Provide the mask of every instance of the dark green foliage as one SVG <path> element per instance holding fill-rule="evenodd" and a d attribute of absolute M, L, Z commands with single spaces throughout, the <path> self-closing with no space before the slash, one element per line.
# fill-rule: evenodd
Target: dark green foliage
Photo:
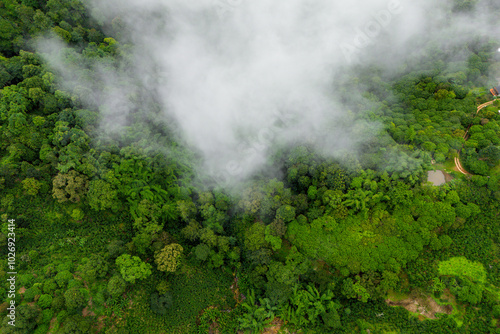
<path fill-rule="evenodd" d="M 63 295 L 57 294 L 52 300 L 51 308 L 55 310 L 59 310 L 63 308 L 65 305 L 65 300 Z"/>
<path fill-rule="evenodd" d="M 207 260 L 208 257 L 210 253 L 210 249 L 207 245 L 202 243 L 202 244 L 197 245 L 194 249 L 194 252 L 197 259 L 202 262 L 206 260 Z"/>
<path fill-rule="evenodd" d="M 19 305 L 16 309 L 16 313 L 15 326 L 8 325 L 8 321 L 12 320 L 5 316 L 2 322 L 1 329 L 2 333 L 11 333 L 32 334 L 37 325 L 37 323 L 40 318 L 41 312 L 39 308 L 35 306 L 31 306 L 27 304 L 22 304 L 24 305 Z"/>
<path fill-rule="evenodd" d="M 82 334 L 89 333 L 91 326 L 91 322 L 87 319 L 80 315 L 73 315 L 73 316 L 66 318 L 60 330 L 60 334 Z"/>
<path fill-rule="evenodd" d="M 117 199 L 117 192 L 115 188 L 109 183 L 103 180 L 94 180 L 89 183 L 89 189 L 87 195 L 87 199 L 89 204 L 91 208 L 97 211 L 108 209 L 117 210 L 119 206 L 119 203 Z"/>
<path fill-rule="evenodd" d="M 173 303 L 172 295 L 169 293 L 164 294 L 160 295 L 160 294 L 156 292 L 151 295 L 150 299 L 150 303 L 151 309 L 153 312 L 158 314 L 163 315 L 167 314 L 169 309 L 172 307 Z"/>
<path fill-rule="evenodd" d="M 68 289 L 64 294 L 65 300 L 65 304 L 68 309 L 69 310 L 73 310 L 83 308 L 86 304 L 87 301 L 84 294 L 81 289 L 77 287 L 75 287 Z"/>
<path fill-rule="evenodd" d="M 52 309 L 43 309 L 42 312 L 42 314 L 40 322 L 42 324 L 49 324 L 54 315 L 54 310 Z"/>
<path fill-rule="evenodd" d="M 108 255 L 111 259 L 116 259 L 117 257 L 125 252 L 125 247 L 122 245 L 124 244 L 122 240 L 113 240 L 107 245 Z"/>
<path fill-rule="evenodd" d="M 29 302 L 33 301 L 33 300 L 36 296 L 41 295 L 41 291 L 39 286 L 34 286 L 28 289 L 27 289 L 23 295 L 24 300 L 28 301 Z"/>

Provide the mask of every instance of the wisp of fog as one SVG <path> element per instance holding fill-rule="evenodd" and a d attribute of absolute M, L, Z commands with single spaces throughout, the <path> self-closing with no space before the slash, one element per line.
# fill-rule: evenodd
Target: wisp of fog
<path fill-rule="evenodd" d="M 388 69 L 398 68 L 409 54 L 421 52 L 418 40 L 435 41 L 438 45 L 488 31 L 491 23 L 485 13 L 486 2 L 479 2 L 474 19 L 460 15 L 450 16 L 451 1 L 356 0 L 352 1 L 302 0 L 273 1 L 269 0 L 112 0 L 93 2 L 89 8 L 98 22 L 120 22 L 122 29 L 115 33 L 120 43 L 133 43 L 133 65 L 124 73 L 101 68 L 101 81 L 105 81 L 105 92 L 93 82 L 96 78 L 80 79 L 80 83 L 87 81 L 87 87 L 102 98 L 103 128 L 107 131 L 119 131 L 131 107 L 123 101 L 131 91 L 121 84 L 129 77 L 139 79 L 148 91 L 154 92 L 161 103 L 162 113 L 174 118 L 186 141 L 203 154 L 205 163 L 202 169 L 211 175 L 232 179 L 244 178 L 263 165 L 273 145 L 301 142 L 310 143 L 323 152 L 336 156 L 340 152 L 355 153 L 359 143 L 376 134 L 380 124 L 364 122 L 356 132 L 349 116 L 349 106 L 342 103 L 334 87 L 339 73 L 355 66 L 373 63 Z M 51 63 L 63 72 L 70 72 L 52 54 Z M 352 91 L 361 100 L 360 91 Z"/>

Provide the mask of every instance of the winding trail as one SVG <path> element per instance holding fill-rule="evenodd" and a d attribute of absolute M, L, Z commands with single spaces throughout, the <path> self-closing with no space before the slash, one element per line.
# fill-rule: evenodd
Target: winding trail
<path fill-rule="evenodd" d="M 462 173 L 466 175 L 472 175 L 466 171 L 461 164 L 460 159 L 460 154 L 461 150 L 459 150 L 457 155 L 458 156 L 454 158 L 455 164 L 458 170 Z M 477 107 L 477 111 L 475 116 L 474 117 L 478 114 L 480 110 L 494 103 L 496 101 L 494 100 L 490 101 L 482 104 Z M 468 132 L 472 125 L 472 122 L 467 129 L 463 137 L 466 141 L 468 136 Z"/>

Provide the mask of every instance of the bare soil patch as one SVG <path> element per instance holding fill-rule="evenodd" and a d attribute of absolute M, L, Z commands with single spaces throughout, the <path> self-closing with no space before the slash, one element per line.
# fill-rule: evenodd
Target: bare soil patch
<path fill-rule="evenodd" d="M 389 299 L 386 300 L 386 303 L 391 306 L 400 306 L 406 309 L 411 312 L 420 314 L 419 315 L 429 319 L 436 319 L 436 314 L 439 313 L 451 314 L 453 309 L 451 305 L 439 305 L 434 299 L 430 297 L 424 298 L 419 297 L 415 298 L 410 297 L 399 301 L 393 301 Z"/>
<path fill-rule="evenodd" d="M 428 171 L 428 181 L 433 183 L 436 187 L 437 186 L 444 184 L 446 181 L 444 173 L 440 170 L 435 170 L 437 171 Z"/>

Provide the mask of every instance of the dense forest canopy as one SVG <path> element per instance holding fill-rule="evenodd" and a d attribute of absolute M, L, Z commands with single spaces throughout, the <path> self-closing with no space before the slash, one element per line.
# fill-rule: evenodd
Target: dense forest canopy
<path fill-rule="evenodd" d="M 219 1 L 191 4 L 175 1 L 3 0 L 0 4 L 0 267 L 0 333 L 251 333 L 274 332 L 296 333 L 500 333 L 500 100 L 489 91 L 500 83 L 499 3 L 492 1 L 370 1 L 363 5 L 295 0 L 279 6 L 268 1 Z M 429 170 L 444 173 L 442 185 L 427 178 Z"/>

